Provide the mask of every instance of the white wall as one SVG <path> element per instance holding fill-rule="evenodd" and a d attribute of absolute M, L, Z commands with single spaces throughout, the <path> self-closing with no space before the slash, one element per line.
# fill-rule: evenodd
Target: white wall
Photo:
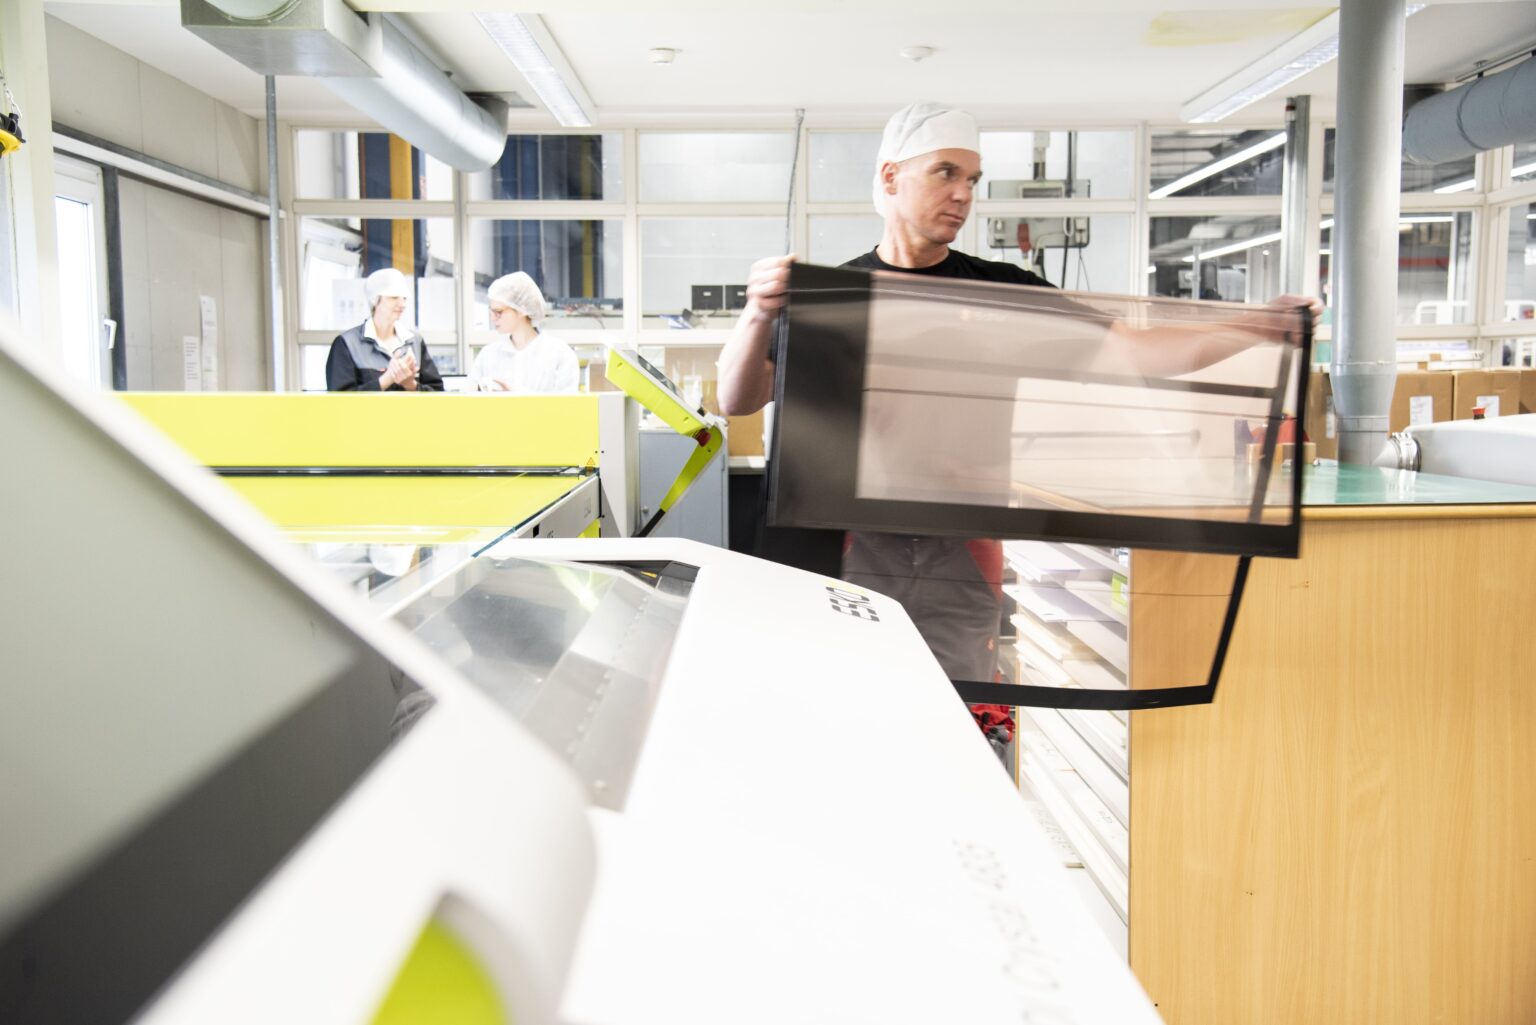
<path fill-rule="evenodd" d="M 126 344 L 130 389 L 181 390 L 182 337 L 199 334 L 201 295 L 214 297 L 218 312 L 218 387 L 229 390 L 256 390 L 270 387 L 265 309 L 265 226 L 261 219 L 123 177 L 120 188 L 120 229 L 122 238 L 124 321 L 119 344 Z M 252 192 L 264 193 L 265 164 L 260 142 L 260 122 L 51 16 L 46 25 L 53 121 Z"/>

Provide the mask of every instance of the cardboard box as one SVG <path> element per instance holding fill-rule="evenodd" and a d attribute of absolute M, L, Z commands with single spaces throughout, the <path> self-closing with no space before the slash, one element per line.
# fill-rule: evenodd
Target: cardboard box
<path fill-rule="evenodd" d="M 1451 420 L 1453 416 L 1454 374 L 1445 371 L 1399 370 L 1391 404 L 1389 430 L 1395 433 L 1405 430 L 1409 427 Z"/>
<path fill-rule="evenodd" d="M 1520 369 L 1521 388 L 1520 413 L 1536 413 L 1536 369 Z"/>
<path fill-rule="evenodd" d="M 1337 459 L 1337 435 L 1330 378 L 1325 370 L 1313 369 L 1309 377 L 1303 431 L 1306 439 L 1316 445 L 1316 453 L 1319 458 Z"/>
<path fill-rule="evenodd" d="M 1454 379 L 1453 418 L 1458 420 L 1471 419 L 1474 405 L 1485 405 L 1487 418 L 1492 418 L 1498 415 L 1515 415 L 1520 409 L 1522 371 L 1515 369 L 1465 370 L 1451 372 Z"/>

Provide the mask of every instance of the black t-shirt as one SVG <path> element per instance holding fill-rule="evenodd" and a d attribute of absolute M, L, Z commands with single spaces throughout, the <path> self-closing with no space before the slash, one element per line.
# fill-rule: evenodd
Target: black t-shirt
<path fill-rule="evenodd" d="M 872 250 L 840 265 L 846 268 L 895 272 L 923 276 L 985 281 L 1056 289 L 1055 285 L 1044 277 L 1010 263 L 980 259 L 951 248 L 944 259 L 938 263 L 924 268 L 910 268 L 891 265 L 879 257 L 877 249 Z M 1065 297 L 1051 299 L 1049 307 L 1053 312 L 1074 314 L 1085 320 L 1108 322 L 1108 318 L 1102 313 Z M 770 362 L 776 362 L 777 352 L 771 345 L 766 355 Z"/>
<path fill-rule="evenodd" d="M 1037 274 L 1009 263 L 980 259 L 951 248 L 943 261 L 925 268 L 910 268 L 891 265 L 880 258 L 876 249 L 846 262 L 843 267 L 888 271 L 939 277 L 978 280 L 1045 287 L 1055 287 L 1051 282 Z"/>

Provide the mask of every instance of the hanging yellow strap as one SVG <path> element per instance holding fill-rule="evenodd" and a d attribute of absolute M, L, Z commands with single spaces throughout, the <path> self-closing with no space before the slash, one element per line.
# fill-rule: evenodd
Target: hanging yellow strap
<path fill-rule="evenodd" d="M 663 373 L 632 350 L 609 349 L 606 372 L 608 379 L 680 434 L 693 438 L 698 445 L 661 501 L 656 512 L 635 536 L 647 536 L 665 515 L 687 491 L 720 450 L 724 441 L 724 421 L 688 404 L 678 389 Z"/>

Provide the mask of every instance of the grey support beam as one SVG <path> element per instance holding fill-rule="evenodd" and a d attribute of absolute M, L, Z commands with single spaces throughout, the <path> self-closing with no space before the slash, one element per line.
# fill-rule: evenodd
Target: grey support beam
<path fill-rule="evenodd" d="M 1338 420 L 1340 462 L 1369 465 L 1385 443 L 1396 376 L 1396 313 L 1405 0 L 1343 0 L 1340 12 L 1335 207 L 1332 262 L 1334 282 L 1335 351 L 1331 374 Z"/>

